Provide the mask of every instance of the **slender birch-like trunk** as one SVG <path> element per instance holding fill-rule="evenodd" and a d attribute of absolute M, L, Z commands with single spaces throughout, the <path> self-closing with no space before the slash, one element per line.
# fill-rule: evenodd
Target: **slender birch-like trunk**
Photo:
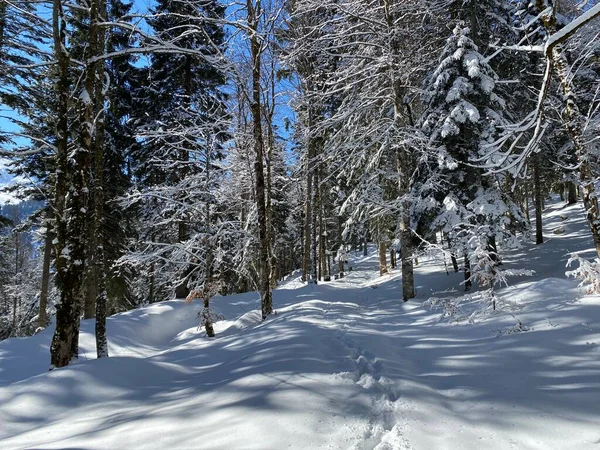
<path fill-rule="evenodd" d="M 577 103 L 576 94 L 573 84 L 573 79 L 567 57 L 562 41 L 568 38 L 571 34 L 566 34 L 561 39 L 555 40 L 546 49 L 546 57 L 548 61 L 550 73 L 554 69 L 560 82 L 564 101 L 566 120 L 566 128 L 573 144 L 571 159 L 579 165 L 579 173 L 583 196 L 583 202 L 597 253 L 600 257 L 600 209 L 593 182 L 595 178 L 590 166 L 588 151 L 583 140 L 583 126 L 585 119 Z M 549 36 L 554 35 L 558 30 L 554 7 L 550 13 L 543 14 L 541 18 L 543 25 Z M 536 0 L 535 4 L 538 11 L 544 11 L 548 5 L 546 0 Z M 590 16 L 590 20 L 598 15 L 597 11 L 589 10 L 596 16 Z"/>

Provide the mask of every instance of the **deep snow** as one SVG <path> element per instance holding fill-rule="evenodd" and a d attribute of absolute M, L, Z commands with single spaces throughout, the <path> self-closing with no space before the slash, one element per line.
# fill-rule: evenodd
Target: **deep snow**
<path fill-rule="evenodd" d="M 93 320 L 82 322 L 80 362 L 48 373 L 50 329 L 32 337 L 0 342 L 0 448 L 157 449 L 482 449 L 600 449 L 600 297 L 584 295 L 564 274 L 568 251 L 580 251 L 589 256 L 593 247 L 580 205 L 568 207 L 553 203 L 545 212 L 546 243 L 540 246 L 529 245 L 505 257 L 505 267 L 536 269 L 533 277 L 511 279 L 511 286 L 498 292 L 506 308 L 475 324 L 450 324 L 421 304 L 427 297 L 460 290 L 461 273 L 447 275 L 439 255 L 422 258 L 416 270 L 417 298 L 405 304 L 400 300 L 401 290 L 399 272 L 378 277 L 376 255 L 353 257 L 353 271 L 344 279 L 307 287 L 293 277 L 274 292 L 276 315 L 261 323 L 256 293 L 216 298 L 213 303 L 226 319 L 216 325 L 217 338 L 208 340 L 197 326 L 196 315 L 201 305 L 172 300 L 112 317 L 108 321 L 110 359 L 94 360 Z M 506 335 L 518 318 L 530 331 Z"/>

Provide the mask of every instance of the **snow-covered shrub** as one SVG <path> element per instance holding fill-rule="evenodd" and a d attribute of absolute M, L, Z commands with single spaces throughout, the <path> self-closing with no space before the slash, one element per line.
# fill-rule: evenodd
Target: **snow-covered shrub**
<path fill-rule="evenodd" d="M 508 286 L 508 276 L 532 276 L 536 271 L 525 269 L 503 269 L 494 250 L 490 248 L 485 232 L 477 234 L 473 234 L 469 242 L 472 249 L 469 255 L 471 271 L 471 279 L 482 289 L 476 292 L 456 297 L 429 298 L 424 304 L 433 309 L 442 309 L 441 319 L 447 319 L 451 322 L 465 322 L 474 323 L 485 318 L 497 310 L 511 314 L 510 311 L 518 306 L 496 293 L 497 287 Z"/>
<path fill-rule="evenodd" d="M 440 310 L 441 312 L 440 320 L 446 319 L 452 323 L 458 323 L 466 321 L 471 322 L 469 316 L 463 308 L 466 304 L 470 303 L 477 294 L 468 294 L 457 297 L 431 297 L 422 304 L 424 306 L 434 310 Z"/>
<path fill-rule="evenodd" d="M 433 310 L 439 310 L 441 314 L 439 320 L 442 321 L 446 320 L 450 323 L 458 324 L 463 323 L 474 324 L 484 320 L 494 314 L 507 314 L 515 318 L 517 322 L 515 326 L 507 330 L 501 330 L 498 334 L 511 334 L 520 331 L 527 331 L 529 328 L 523 325 L 519 319 L 512 313 L 520 306 L 503 296 L 499 296 L 492 288 L 479 291 L 458 296 L 432 297 L 425 301 L 423 305 Z"/>
<path fill-rule="evenodd" d="M 513 316 L 517 321 L 515 325 L 506 329 L 497 330 L 497 336 L 499 337 L 501 336 L 514 334 L 529 331 L 533 329 L 522 324 L 522 322 L 517 317 Z"/>
<path fill-rule="evenodd" d="M 215 334 L 213 325 L 215 321 L 224 320 L 222 315 L 213 313 L 210 309 L 210 299 L 219 293 L 220 285 L 217 281 L 210 282 L 206 281 L 201 289 L 192 290 L 186 298 L 186 303 L 190 303 L 195 299 L 201 299 L 204 305 L 202 309 L 198 314 L 198 318 L 202 326 L 204 326 L 206 333 L 208 337 L 214 337 Z"/>
<path fill-rule="evenodd" d="M 596 258 L 592 261 L 587 260 L 576 253 L 572 253 L 566 265 L 567 267 L 571 267 L 573 263 L 577 262 L 579 264 L 577 268 L 566 272 L 566 276 L 576 278 L 581 280 L 580 287 L 585 287 L 588 294 L 600 294 L 600 259 Z"/>

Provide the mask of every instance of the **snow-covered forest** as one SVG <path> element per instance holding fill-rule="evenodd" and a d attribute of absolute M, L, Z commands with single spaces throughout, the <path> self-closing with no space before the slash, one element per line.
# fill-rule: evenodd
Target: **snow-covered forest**
<path fill-rule="evenodd" d="M 600 95 L 600 0 L 150 0 L 0 0 L 0 448 L 352 448 L 356 449 L 597 448 L 599 441 L 600 350 Z"/>

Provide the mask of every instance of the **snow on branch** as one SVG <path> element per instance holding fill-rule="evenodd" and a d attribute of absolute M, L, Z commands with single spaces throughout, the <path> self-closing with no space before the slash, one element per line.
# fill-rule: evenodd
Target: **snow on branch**
<path fill-rule="evenodd" d="M 581 280 L 580 287 L 586 287 L 586 292 L 590 294 L 600 294 L 600 259 L 596 258 L 592 261 L 587 260 L 576 253 L 572 253 L 569 258 L 566 265 L 567 267 L 571 267 L 576 261 L 579 265 L 578 267 L 565 273 L 567 277 L 573 277 Z"/>
<path fill-rule="evenodd" d="M 518 172 L 524 167 L 526 158 L 535 151 L 545 130 L 544 119 L 544 105 L 549 91 L 554 70 L 554 63 L 553 52 L 557 45 L 562 44 L 582 27 L 594 19 L 600 16 L 600 5 L 596 5 L 560 30 L 548 37 L 543 47 L 537 46 L 514 46 L 508 49 L 517 50 L 538 51 L 542 48 L 546 59 L 546 64 L 541 88 L 539 92 L 535 110 L 526 119 L 511 130 L 507 128 L 507 133 L 503 135 L 496 145 L 492 145 L 475 163 L 485 162 L 482 167 L 487 168 L 491 173 L 503 171 Z M 519 155 L 511 156 L 518 142 L 525 132 L 533 128 L 533 135 L 522 150 Z M 510 136 L 516 136 L 513 144 L 506 151 L 501 151 L 502 146 L 507 142 Z M 549 8 L 539 14 L 537 18 L 542 18 L 553 10 Z M 498 53 L 500 49 L 491 56 L 493 57 Z"/>
<path fill-rule="evenodd" d="M 550 36 L 547 40 L 545 46 L 545 53 L 547 58 L 551 57 L 552 49 L 557 45 L 565 41 L 582 27 L 592 20 L 600 16 L 600 3 L 583 14 L 563 28 Z"/>

